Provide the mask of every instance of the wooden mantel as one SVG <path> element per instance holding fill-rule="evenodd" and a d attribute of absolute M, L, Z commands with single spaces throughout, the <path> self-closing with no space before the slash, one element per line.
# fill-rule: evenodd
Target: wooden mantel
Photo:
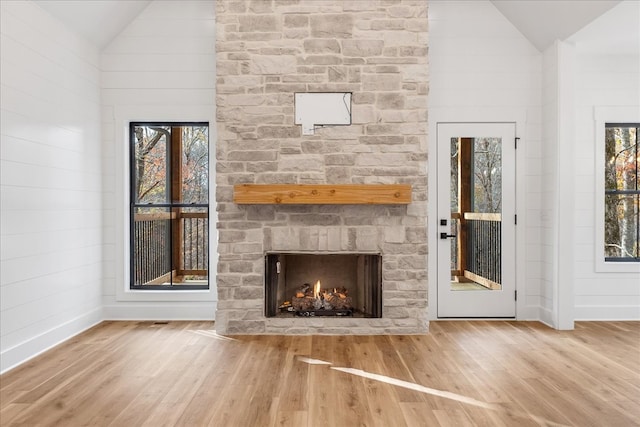
<path fill-rule="evenodd" d="M 392 184 L 388 185 L 380 184 L 297 184 L 239 184 L 234 186 L 233 202 L 237 204 L 369 204 L 411 204 L 411 184 Z"/>

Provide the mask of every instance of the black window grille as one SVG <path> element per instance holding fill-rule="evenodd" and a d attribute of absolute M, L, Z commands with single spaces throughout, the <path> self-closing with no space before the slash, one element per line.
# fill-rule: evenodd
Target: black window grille
<path fill-rule="evenodd" d="M 638 135 L 639 123 L 606 123 L 605 128 L 605 149 L 604 230 L 604 247 L 605 261 L 614 262 L 640 262 L 640 174 L 639 170 L 640 154 Z"/>
<path fill-rule="evenodd" d="M 130 289 L 209 289 L 209 124 L 200 122 L 178 123 L 156 122 L 130 123 Z"/>

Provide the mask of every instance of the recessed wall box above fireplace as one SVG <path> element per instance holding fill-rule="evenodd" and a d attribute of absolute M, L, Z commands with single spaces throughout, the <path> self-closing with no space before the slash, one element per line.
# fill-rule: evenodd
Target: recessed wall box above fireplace
<path fill-rule="evenodd" d="M 338 93 L 328 92 L 326 93 L 295 93 L 295 124 L 302 124 L 302 135 L 313 135 L 316 126 L 335 125 L 351 125 L 351 92 L 340 92 Z"/>

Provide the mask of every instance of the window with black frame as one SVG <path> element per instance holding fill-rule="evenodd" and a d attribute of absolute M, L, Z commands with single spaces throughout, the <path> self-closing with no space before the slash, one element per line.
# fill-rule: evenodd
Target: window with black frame
<path fill-rule="evenodd" d="M 604 233 L 604 246 L 605 262 L 640 262 L 640 174 L 639 170 L 640 154 L 638 135 L 639 123 L 607 123 L 605 127 L 605 180 Z"/>
<path fill-rule="evenodd" d="M 155 123 L 131 123 L 130 128 L 130 285 L 131 289 L 208 289 L 209 229 L 209 123 Z"/>

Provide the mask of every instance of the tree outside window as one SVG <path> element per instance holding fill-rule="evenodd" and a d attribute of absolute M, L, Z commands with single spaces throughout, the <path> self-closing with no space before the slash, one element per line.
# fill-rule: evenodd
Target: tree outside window
<path fill-rule="evenodd" d="M 640 174 L 639 170 L 640 158 L 640 151 L 638 141 L 638 131 L 640 124 L 625 124 L 607 123 L 605 127 L 605 171 L 604 178 L 605 184 L 604 227 L 604 252 L 606 261 L 621 262 L 640 262 Z"/>

